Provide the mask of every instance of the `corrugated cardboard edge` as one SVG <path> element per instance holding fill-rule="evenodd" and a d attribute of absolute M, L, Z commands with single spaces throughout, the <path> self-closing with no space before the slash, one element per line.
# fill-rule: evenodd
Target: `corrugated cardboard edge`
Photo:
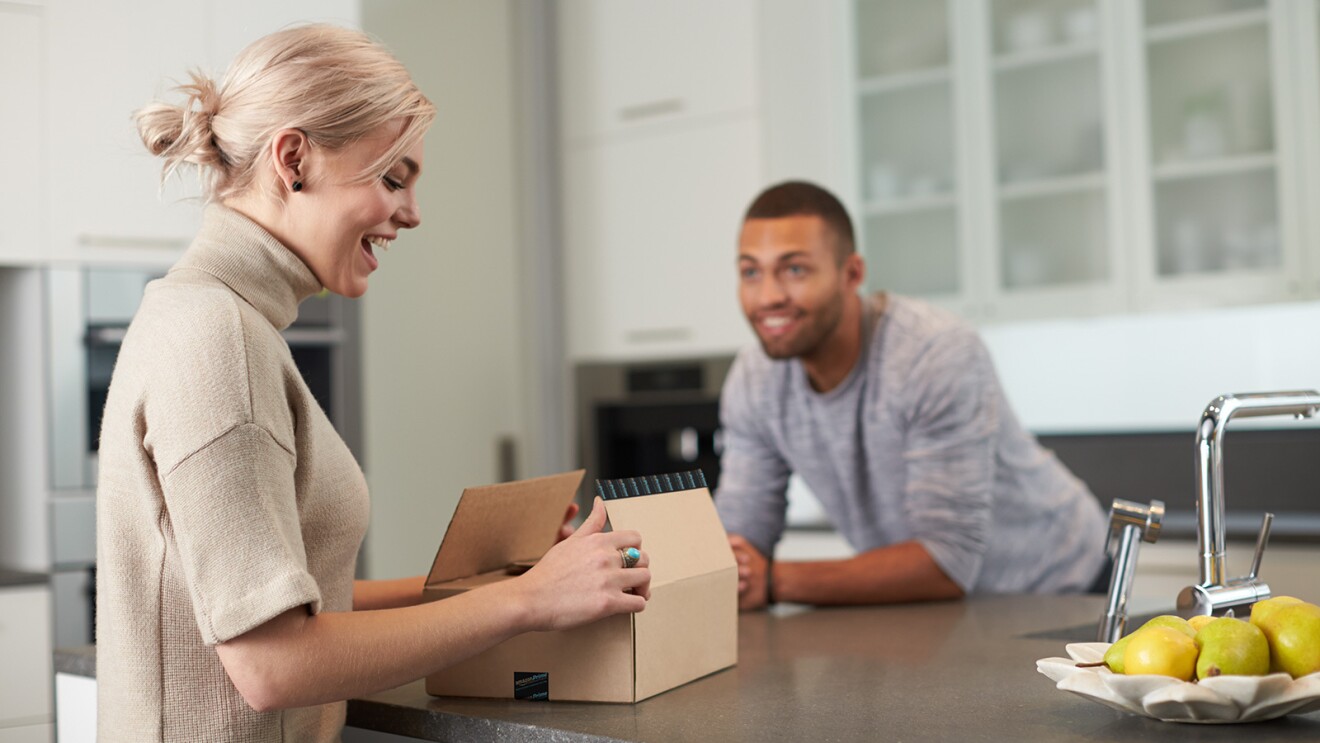
<path fill-rule="evenodd" d="M 468 488 L 464 490 L 439 547 L 425 584 L 433 585 L 498 569 L 513 561 L 538 559 L 555 543 L 564 513 L 575 495 L 584 475 L 584 470 L 569 472 L 499 484 Z"/>

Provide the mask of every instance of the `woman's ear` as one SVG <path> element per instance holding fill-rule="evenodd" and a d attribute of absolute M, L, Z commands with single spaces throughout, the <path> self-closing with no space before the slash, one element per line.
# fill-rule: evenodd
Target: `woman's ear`
<path fill-rule="evenodd" d="M 298 192 L 304 189 L 306 182 L 305 166 L 310 152 L 310 143 L 304 131 L 294 128 L 286 128 L 276 133 L 271 140 L 271 159 L 274 164 L 277 178 L 288 192 Z"/>

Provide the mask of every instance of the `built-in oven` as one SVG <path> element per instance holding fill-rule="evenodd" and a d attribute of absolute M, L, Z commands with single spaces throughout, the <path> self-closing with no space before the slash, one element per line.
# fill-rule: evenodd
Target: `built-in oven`
<path fill-rule="evenodd" d="M 581 363 L 575 369 L 576 409 L 579 456 L 587 472 L 580 505 L 588 506 L 594 480 L 702 469 L 713 493 L 720 481 L 720 458 L 724 445 L 719 416 L 719 395 L 733 359 L 730 355 L 682 360 Z M 786 524 L 796 529 L 827 530 L 832 528 L 818 500 L 796 474 L 788 482 Z"/>
<path fill-rule="evenodd" d="M 82 267 L 48 267 L 45 276 L 50 453 L 48 505 L 56 645 L 79 645 L 93 640 L 95 593 L 95 492 L 101 418 L 119 348 L 148 283 L 163 274 L 162 268 Z M 356 456 L 361 455 L 360 362 L 357 304 L 329 293 L 303 301 L 296 322 L 284 332 L 295 361 L 309 388 Z"/>

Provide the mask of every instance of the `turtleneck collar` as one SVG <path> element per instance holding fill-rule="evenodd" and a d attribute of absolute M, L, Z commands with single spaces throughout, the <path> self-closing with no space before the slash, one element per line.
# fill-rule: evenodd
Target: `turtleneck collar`
<path fill-rule="evenodd" d="M 210 204 L 205 209 L 202 227 L 184 256 L 170 271 L 197 270 L 212 275 L 228 286 L 256 309 L 279 330 L 287 328 L 297 316 L 298 305 L 305 299 L 321 290 L 322 286 L 311 271 L 297 256 L 259 225 L 240 213 L 220 204 Z"/>

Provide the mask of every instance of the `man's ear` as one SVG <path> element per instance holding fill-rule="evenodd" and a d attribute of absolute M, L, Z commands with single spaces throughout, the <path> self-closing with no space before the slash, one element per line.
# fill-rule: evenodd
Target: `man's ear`
<path fill-rule="evenodd" d="M 277 178 L 288 192 L 299 191 L 304 187 L 307 175 L 305 166 L 310 152 L 310 143 L 305 133 L 297 128 L 286 128 L 276 133 L 271 140 L 271 159 L 274 164 Z"/>
<path fill-rule="evenodd" d="M 853 252 L 845 257 L 843 268 L 846 283 L 850 290 L 855 290 L 863 284 L 865 277 L 865 264 L 863 258 L 859 253 Z"/>

